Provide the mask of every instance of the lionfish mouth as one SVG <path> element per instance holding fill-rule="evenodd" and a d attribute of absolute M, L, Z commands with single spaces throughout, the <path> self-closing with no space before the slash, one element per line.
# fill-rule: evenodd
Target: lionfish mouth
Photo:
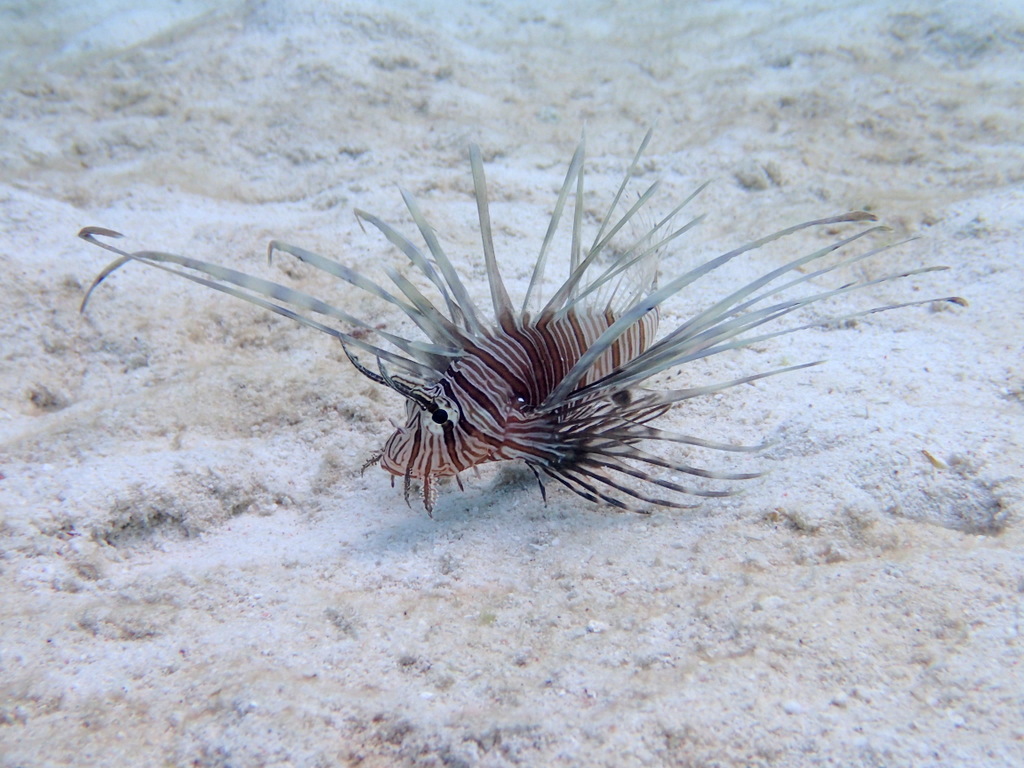
<path fill-rule="evenodd" d="M 418 327 L 424 339 L 410 339 L 390 333 L 324 301 L 284 285 L 190 257 L 154 251 L 126 252 L 99 238 L 120 238 L 119 232 L 88 226 L 78 236 L 118 255 L 94 280 L 81 304 L 83 312 L 95 288 L 122 265 L 139 261 L 239 298 L 337 338 L 357 371 L 406 398 L 407 420 L 364 467 L 379 464 L 403 481 L 407 503 L 414 482 L 420 483 L 424 508 L 433 511 L 439 478 L 454 476 L 461 489 L 459 473 L 489 461 L 523 460 L 533 472 L 544 495 L 543 477 L 551 478 L 589 501 L 647 513 L 651 506 L 692 507 L 694 497 L 718 497 L 733 494 L 734 482 L 760 476 L 757 472 L 730 473 L 712 470 L 644 449 L 641 444 L 722 452 L 752 452 L 764 447 L 726 444 L 653 426 L 652 422 L 678 403 L 771 376 L 819 364 L 812 362 L 754 373 L 729 381 L 674 390 L 644 389 L 654 375 L 810 327 L 887 310 L 942 301 L 966 304 L 960 297 L 905 302 L 788 326 L 777 322 L 806 307 L 871 286 L 946 268 L 926 267 L 823 288 L 815 286 L 830 274 L 901 244 L 894 242 L 849 253 L 850 246 L 885 228 L 871 225 L 736 287 L 667 333 L 657 335 L 661 304 L 737 257 L 805 229 L 877 221 L 871 213 L 856 211 L 796 224 L 731 250 L 658 285 L 659 260 L 702 216 L 679 222 L 683 209 L 704 189 L 704 185 L 647 227 L 639 227 L 661 184 L 656 180 L 627 205 L 627 187 L 652 136 L 649 130 L 635 154 L 588 247 L 584 246 L 584 140 L 579 144 L 569 164 L 521 304 L 513 305 L 500 273 L 494 247 L 483 165 L 478 147 L 470 146 L 470 160 L 493 317 L 488 317 L 474 301 L 413 196 L 401 192 L 426 250 L 372 214 L 357 209 L 357 216 L 375 227 L 411 261 L 411 278 L 388 267 L 390 290 L 340 263 L 294 245 L 271 241 L 267 255 L 281 251 L 393 305 Z M 570 197 L 573 201 L 567 275 L 546 299 L 540 298 L 548 256 Z M 376 361 L 365 366 L 360 354 Z"/>

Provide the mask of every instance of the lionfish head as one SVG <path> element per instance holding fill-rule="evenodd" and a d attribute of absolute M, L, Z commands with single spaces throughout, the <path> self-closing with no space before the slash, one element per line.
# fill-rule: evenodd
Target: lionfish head
<path fill-rule="evenodd" d="M 492 449 L 488 444 L 478 438 L 462 424 L 461 409 L 436 386 L 429 390 L 407 393 L 405 425 L 396 425 L 396 429 L 386 442 L 379 460 L 380 466 L 391 474 L 409 479 L 426 480 L 438 477 L 451 477 L 470 466 L 489 460 Z"/>

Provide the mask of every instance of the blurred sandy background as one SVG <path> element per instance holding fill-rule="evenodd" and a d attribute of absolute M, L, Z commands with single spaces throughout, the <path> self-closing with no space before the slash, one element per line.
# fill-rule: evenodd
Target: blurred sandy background
<path fill-rule="evenodd" d="M 1024 763 L 1024 671 L 1022 667 L 1024 370 L 1021 243 L 1024 230 L 1024 12 L 1017 2 L 589 2 L 323 3 L 274 1 L 237 3 L 0 4 L 0 205 L 3 329 L 0 377 L 0 765 L 287 766 L 1006 766 Z M 525 284 L 569 157 L 585 124 L 595 211 L 599 212 L 648 126 L 657 125 L 642 178 L 663 178 L 671 200 L 712 179 L 696 208 L 709 216 L 664 265 L 670 272 L 797 221 L 866 207 L 912 242 L 886 254 L 876 273 L 942 263 L 952 269 L 850 298 L 850 309 L 956 293 L 971 306 L 899 310 L 840 328 L 807 331 L 686 373 L 707 381 L 825 357 L 829 365 L 729 391 L 680 408 L 665 423 L 716 439 L 780 442 L 752 465 L 771 472 L 740 496 L 686 513 L 621 515 L 550 487 L 545 507 L 528 472 L 493 468 L 442 495 L 433 517 L 406 505 L 383 471 L 358 472 L 404 410 L 399 398 L 357 375 L 331 339 L 151 269 L 128 267 L 101 287 L 84 317 L 77 304 L 107 255 L 74 238 L 80 226 L 101 225 L 126 233 L 126 247 L 173 250 L 297 284 L 378 323 L 396 319 L 376 302 L 285 262 L 265 267 L 265 241 L 276 236 L 365 269 L 405 259 L 353 218 L 358 206 L 410 230 L 398 185 L 415 193 L 477 295 L 485 290 L 465 148 L 478 141 L 486 158 L 499 256 L 513 287 Z M 755 255 L 667 307 L 665 325 L 821 239 L 811 236 Z"/>

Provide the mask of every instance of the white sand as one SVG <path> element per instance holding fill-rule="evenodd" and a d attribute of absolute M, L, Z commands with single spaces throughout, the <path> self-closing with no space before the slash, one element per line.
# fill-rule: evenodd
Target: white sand
<path fill-rule="evenodd" d="M 336 4 L 266 1 L 204 16 L 202 4 L 112 4 L 107 13 L 49 3 L 45 22 L 6 7 L 0 133 L 3 339 L 0 508 L 0 765 L 367 766 L 838 766 L 1019 765 L 1024 763 L 1024 666 L 1022 659 L 1024 392 L 1021 243 L 1024 231 L 1024 15 L 1018 3 L 661 3 L 486 3 Z M 668 273 L 792 222 L 867 206 L 913 242 L 887 253 L 869 274 L 942 263 L 952 268 L 844 299 L 843 310 L 957 293 L 971 305 L 940 312 L 921 307 L 873 316 L 851 328 L 806 331 L 690 372 L 705 381 L 826 357 L 829 365 L 729 391 L 683 407 L 665 423 L 714 438 L 780 443 L 744 466 L 771 470 L 741 496 L 687 513 L 618 514 L 551 487 L 545 507 L 529 474 L 496 470 L 443 493 L 432 520 L 379 470 L 358 471 L 402 412 L 401 399 L 356 374 L 331 339 L 184 281 L 133 265 L 100 288 L 84 318 L 77 303 L 109 255 L 74 238 L 81 225 L 104 225 L 128 234 L 127 247 L 175 250 L 287 281 L 261 254 L 275 236 L 372 271 L 372 260 L 400 266 L 404 258 L 354 221 L 355 206 L 410 228 L 397 185 L 414 191 L 479 296 L 485 291 L 465 149 L 472 140 L 485 150 L 499 254 L 510 281 L 520 287 L 538 247 L 565 165 L 586 123 L 593 189 L 608 192 L 649 124 L 658 124 L 644 179 L 664 178 L 669 200 L 716 179 L 696 205 L 709 219 L 680 243 Z M 754 256 L 669 305 L 667 323 L 823 239 L 812 235 Z M 378 323 L 396 321 L 378 302 L 287 265 L 297 282 Z"/>

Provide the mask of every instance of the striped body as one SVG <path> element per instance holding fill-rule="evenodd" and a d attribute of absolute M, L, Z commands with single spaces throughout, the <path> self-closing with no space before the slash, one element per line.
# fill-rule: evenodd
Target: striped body
<path fill-rule="evenodd" d="M 500 329 L 476 340 L 464 356 L 452 363 L 440 380 L 423 394 L 449 417 L 442 424 L 434 420 L 433 414 L 412 401 L 407 402 L 407 423 L 388 439 L 379 464 L 393 475 L 420 480 L 453 475 L 485 462 L 515 459 L 557 461 L 557 447 L 550 438 L 559 422 L 559 412 L 536 414 L 536 409 L 580 358 L 617 319 L 611 310 L 570 312 L 539 325 L 519 324 L 511 334 Z M 597 381 L 647 349 L 656 334 L 659 314 L 656 308 L 639 319 L 602 354 L 580 383 L 578 389 Z"/>

